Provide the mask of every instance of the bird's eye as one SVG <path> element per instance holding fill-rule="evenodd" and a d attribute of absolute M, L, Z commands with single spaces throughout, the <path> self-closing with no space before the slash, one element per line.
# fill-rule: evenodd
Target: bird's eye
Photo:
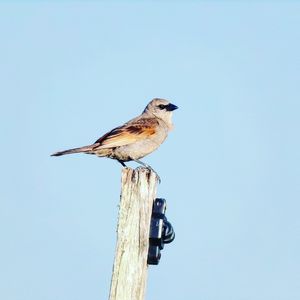
<path fill-rule="evenodd" d="M 166 106 L 162 104 L 158 105 L 159 109 L 163 110 L 163 108 L 164 110 Z"/>

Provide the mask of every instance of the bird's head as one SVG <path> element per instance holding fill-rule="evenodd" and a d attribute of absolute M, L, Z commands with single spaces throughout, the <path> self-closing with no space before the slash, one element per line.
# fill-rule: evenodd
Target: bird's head
<path fill-rule="evenodd" d="M 151 114 L 158 118 L 162 120 L 171 128 L 172 126 L 172 115 L 173 111 L 177 109 L 178 107 L 167 100 L 159 98 L 154 98 L 153 100 L 149 102 L 144 111 L 144 113 Z"/>

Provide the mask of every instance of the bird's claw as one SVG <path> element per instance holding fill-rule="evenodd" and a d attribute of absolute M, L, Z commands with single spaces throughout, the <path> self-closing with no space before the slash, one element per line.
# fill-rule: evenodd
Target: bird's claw
<path fill-rule="evenodd" d="M 156 177 L 159 184 L 161 184 L 161 179 L 157 172 L 151 167 L 149 166 L 139 166 L 135 169 L 138 170 L 145 169 L 145 168 L 154 173 Z"/>
<path fill-rule="evenodd" d="M 149 166 L 148 165 L 147 169 L 153 172 L 154 173 L 155 173 L 158 183 L 161 184 L 161 179 L 157 172 L 152 168 Z"/>
<path fill-rule="evenodd" d="M 155 172 L 157 179 L 159 184 L 161 184 L 161 179 L 159 175 Z"/>

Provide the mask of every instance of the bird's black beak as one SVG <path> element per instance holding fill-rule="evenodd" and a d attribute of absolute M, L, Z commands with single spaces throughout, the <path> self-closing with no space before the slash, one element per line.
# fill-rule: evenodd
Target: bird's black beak
<path fill-rule="evenodd" d="M 172 111 L 177 109 L 179 108 L 175 105 L 171 103 L 170 103 L 166 106 L 166 110 L 168 111 Z"/>

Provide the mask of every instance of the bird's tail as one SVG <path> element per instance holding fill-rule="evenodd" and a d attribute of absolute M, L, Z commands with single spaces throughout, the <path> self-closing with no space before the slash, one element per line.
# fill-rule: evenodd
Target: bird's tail
<path fill-rule="evenodd" d="M 91 151 L 94 145 L 87 145 L 89 146 L 85 146 L 77 148 L 70 149 L 62 151 L 56 152 L 50 155 L 53 156 L 60 156 L 68 154 L 81 153 L 89 153 L 89 151 Z"/>

